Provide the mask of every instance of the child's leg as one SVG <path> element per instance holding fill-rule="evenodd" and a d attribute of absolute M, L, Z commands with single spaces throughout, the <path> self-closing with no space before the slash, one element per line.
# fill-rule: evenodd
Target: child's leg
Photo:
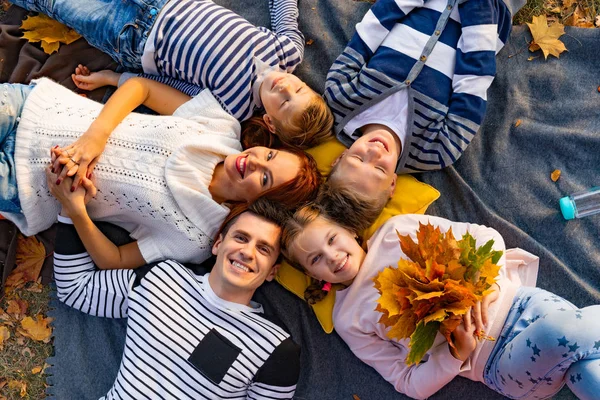
<path fill-rule="evenodd" d="M 598 397 L 585 397 L 585 391 L 578 388 L 596 387 L 598 389 L 589 393 L 597 394 L 600 389 L 600 306 L 594 306 L 578 309 L 569 302 L 544 290 L 532 288 L 522 288 L 518 293 L 497 346 L 488 360 L 485 379 L 486 383 L 495 390 L 510 398 L 546 398 L 557 392 L 566 382 L 581 399 L 590 399 Z M 570 375 L 575 375 L 574 382 L 570 379 Z"/>
<path fill-rule="evenodd" d="M 146 38 L 158 12 L 166 2 L 166 0 L 129 0 L 125 1 L 97 0 L 13 0 L 12 3 L 32 11 L 41 12 L 74 29 L 83 36 L 93 46 L 108 54 L 119 63 L 130 69 L 141 69 L 141 59 Z"/>
<path fill-rule="evenodd" d="M 0 212 L 20 213 L 20 203 L 18 197 L 14 156 L 15 147 L 16 131 L 24 103 L 33 86 L 22 85 L 18 84 L 2 84 L 0 87 Z"/>

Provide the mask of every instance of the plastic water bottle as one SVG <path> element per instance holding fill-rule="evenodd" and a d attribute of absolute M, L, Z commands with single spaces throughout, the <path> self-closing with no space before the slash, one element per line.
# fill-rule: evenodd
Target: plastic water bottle
<path fill-rule="evenodd" d="M 564 218 L 568 220 L 576 218 L 580 218 L 598 213 L 600 213 L 600 187 L 592 187 L 593 188 L 567 196 L 560 199 L 560 208 Z"/>

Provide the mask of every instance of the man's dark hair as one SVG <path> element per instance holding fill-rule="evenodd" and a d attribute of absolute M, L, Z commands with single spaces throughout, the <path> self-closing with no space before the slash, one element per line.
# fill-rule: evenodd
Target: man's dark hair
<path fill-rule="evenodd" d="M 237 205 L 232 209 L 222 224 L 215 238 L 215 240 L 221 235 L 225 236 L 230 228 L 244 212 L 250 212 L 259 217 L 282 227 L 285 222 L 292 214 L 283 206 L 276 202 L 262 198 L 259 198 L 251 203 L 247 204 L 245 203 Z"/>

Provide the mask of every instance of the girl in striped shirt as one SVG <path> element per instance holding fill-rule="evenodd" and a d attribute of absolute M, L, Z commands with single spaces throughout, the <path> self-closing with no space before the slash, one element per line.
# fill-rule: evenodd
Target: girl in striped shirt
<path fill-rule="evenodd" d="M 52 2 L 36 0 L 17 0 L 13 3 L 30 10 L 42 12 L 71 27 L 84 36 L 89 43 L 110 55 L 121 65 L 130 70 L 143 70 L 146 76 L 170 85 L 190 95 L 194 95 L 204 88 L 208 88 L 225 109 L 241 122 L 251 119 L 255 113 L 262 112 L 244 130 L 252 136 L 245 140 L 251 144 L 276 144 L 277 139 L 285 144 L 306 148 L 321 142 L 330 136 L 333 118 L 323 99 L 292 73 L 303 57 L 304 38 L 298 27 L 298 15 L 297 0 L 269 0 L 272 30 L 253 25 L 235 13 L 208 0 L 143 0 L 112 2 L 109 7 L 104 0 L 68 0 Z"/>

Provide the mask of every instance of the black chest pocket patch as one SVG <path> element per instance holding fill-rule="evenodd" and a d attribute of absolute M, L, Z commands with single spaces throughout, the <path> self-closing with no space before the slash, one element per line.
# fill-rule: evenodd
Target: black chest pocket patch
<path fill-rule="evenodd" d="M 199 343 L 187 360 L 205 376 L 215 384 L 219 384 L 242 350 L 217 331 L 212 328 Z"/>

